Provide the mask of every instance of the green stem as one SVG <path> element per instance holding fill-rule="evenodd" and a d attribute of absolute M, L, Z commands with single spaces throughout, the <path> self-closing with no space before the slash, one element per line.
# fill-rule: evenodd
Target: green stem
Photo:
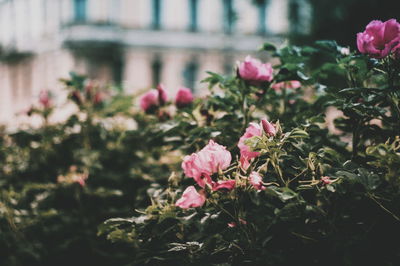
<path fill-rule="evenodd" d="M 356 158 L 356 157 L 358 153 L 358 147 L 360 139 L 359 126 L 360 128 L 360 122 L 357 120 L 355 124 L 353 129 L 352 144 L 352 159 Z"/>

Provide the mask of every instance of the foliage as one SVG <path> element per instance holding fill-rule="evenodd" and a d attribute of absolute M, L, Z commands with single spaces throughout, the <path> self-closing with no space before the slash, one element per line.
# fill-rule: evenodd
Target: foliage
<path fill-rule="evenodd" d="M 398 164 L 400 159 L 398 136 L 399 77 L 398 61 L 391 57 L 378 60 L 352 53 L 331 41 L 320 41 L 310 46 L 291 46 L 272 50 L 270 45 L 263 46 L 281 61 L 275 68 L 275 76 L 272 82 L 251 83 L 239 77 L 226 77 L 212 72 L 204 81 L 209 84 L 211 96 L 194 104 L 193 108 L 184 110 L 162 125 L 161 136 L 172 144 L 170 149 L 180 149 L 185 155 L 197 151 L 211 139 L 227 147 L 233 159 L 229 167 L 211 175 L 213 181 L 235 180 L 235 189 L 215 190 L 212 184 L 200 188 L 200 194 L 206 196 L 206 204 L 197 208 L 181 209 L 175 205 L 185 187 L 194 181 L 179 172 L 171 173 L 168 188 L 156 184 L 148 192 L 153 204 L 144 209 L 139 209 L 132 218 L 111 218 L 99 226 L 99 233 L 114 243 L 128 243 L 136 253 L 131 265 L 287 265 L 291 264 L 326 265 L 394 265 L 400 257 L 400 249 L 392 244 L 400 233 L 399 174 Z M 246 144 L 259 154 L 246 169 L 241 163 L 237 143 L 250 122 L 258 121 L 266 117 L 275 123 L 276 134 L 255 136 L 247 140 Z M 326 127 L 327 119 L 324 114 L 333 107 L 344 113 L 334 122 L 340 133 L 332 134 Z M 293 89 L 273 89 L 278 82 L 301 81 L 302 87 Z M 261 175 L 265 189 L 252 185 L 251 176 L 255 171 Z"/>
<path fill-rule="evenodd" d="M 64 122 L 53 123 L 51 118 L 56 109 L 48 93 L 42 93 L 39 106 L 32 107 L 29 113 L 43 119 L 40 127 L 21 128 L 14 132 L 2 130 L 0 136 L 0 265 L 201 265 L 286 265 L 290 264 L 327 265 L 395 265 L 400 258 L 400 248 L 394 244 L 400 232 L 400 180 L 400 119 L 400 61 L 393 54 L 380 60 L 354 53 L 332 41 L 318 41 L 308 46 L 290 46 L 278 48 L 268 43 L 260 47 L 276 58 L 273 79 L 264 73 L 270 66 L 253 59 L 246 60 L 246 64 L 239 64 L 236 76 L 225 76 L 210 72 L 204 82 L 211 94 L 203 99 L 187 100 L 176 106 L 165 98 L 163 85 L 147 93 L 147 108 L 141 111 L 132 106 L 135 97 L 125 96 L 118 90 L 101 86 L 75 74 L 64 82 L 70 103 L 77 108 Z M 181 208 L 177 201 L 192 200 L 196 198 L 196 208 Z M 191 153 L 214 154 L 198 159 L 195 165 L 190 165 Z M 253 157 L 246 158 L 239 140 Z M 214 165 L 216 155 L 227 165 Z M 333 123 L 331 109 L 340 113 Z M 194 194 L 184 198 L 188 185 Z"/>
<path fill-rule="evenodd" d="M 101 87 L 73 73 L 71 79 L 63 81 L 70 96 L 70 104 L 75 104 L 77 108 L 64 122 L 52 123 L 51 117 L 56 107 L 43 100 L 46 105 L 36 106 L 29 111 L 30 115 L 42 118 L 43 122 L 38 128 L 30 127 L 13 132 L 5 131 L 1 134 L 0 166 L 1 171 L 0 194 L 0 229 L 1 265 L 57 265 L 85 264 L 110 265 L 121 264 L 130 257 L 129 252 L 117 249 L 102 239 L 96 236 L 98 224 L 110 217 L 128 215 L 132 209 L 149 203 L 144 194 L 146 187 L 155 179 L 167 179 L 170 166 L 160 162 L 162 148 L 157 141 L 148 141 L 146 137 L 149 132 L 137 126 L 132 117 L 132 98 L 124 95 L 110 88 Z M 173 159 L 169 159 L 167 163 L 174 163 Z M 144 116 L 139 111 L 137 117 Z"/>

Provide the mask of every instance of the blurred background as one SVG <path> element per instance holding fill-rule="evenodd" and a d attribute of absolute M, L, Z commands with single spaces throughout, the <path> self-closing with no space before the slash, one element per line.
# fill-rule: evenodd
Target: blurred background
<path fill-rule="evenodd" d="M 198 96 L 207 91 L 200 82 L 208 71 L 230 74 L 234 71 L 234 63 L 250 53 L 266 61 L 269 55 L 255 52 L 259 46 L 265 42 L 281 45 L 285 43 L 305 44 L 317 39 L 335 39 L 341 44 L 354 48 L 356 33 L 364 30 L 365 25 L 372 19 L 398 18 L 400 11 L 399 0 L 195 0 L 0 0 L 0 124 L 15 121 L 15 114 L 23 111 L 36 101 L 41 90 L 50 90 L 60 103 L 65 97 L 59 78 L 66 78 L 71 71 L 86 75 L 102 84 L 110 84 L 122 88 L 127 93 L 134 93 L 162 82 L 172 96 L 181 86 L 190 87 Z"/>

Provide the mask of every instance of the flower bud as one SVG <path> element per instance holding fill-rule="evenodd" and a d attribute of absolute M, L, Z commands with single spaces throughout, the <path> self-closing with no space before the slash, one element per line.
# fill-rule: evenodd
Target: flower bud
<path fill-rule="evenodd" d="M 180 88 L 176 95 L 175 102 L 175 103 L 178 108 L 182 108 L 187 106 L 191 104 L 193 101 L 193 95 L 190 89 L 186 88 Z"/>
<path fill-rule="evenodd" d="M 275 136 L 276 134 L 276 130 L 274 126 L 265 119 L 261 119 L 263 120 L 261 121 L 263 129 L 267 136 Z"/>
<path fill-rule="evenodd" d="M 165 89 L 163 84 L 159 84 L 157 87 L 158 95 L 158 99 L 159 103 L 161 106 L 165 104 L 167 102 L 168 98 L 167 93 Z"/>

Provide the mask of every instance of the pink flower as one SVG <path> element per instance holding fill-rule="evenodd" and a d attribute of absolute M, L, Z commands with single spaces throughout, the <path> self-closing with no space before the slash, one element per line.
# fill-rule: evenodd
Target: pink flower
<path fill-rule="evenodd" d="M 332 184 L 333 182 L 330 178 L 329 176 L 323 176 L 325 177 L 321 177 L 321 182 L 325 185 Z"/>
<path fill-rule="evenodd" d="M 180 88 L 176 95 L 175 102 L 176 106 L 179 108 L 181 108 L 190 105 L 193 101 L 193 95 L 190 89 L 186 88 Z"/>
<path fill-rule="evenodd" d="M 167 93 L 162 84 L 161 84 L 157 86 L 157 89 L 153 89 L 149 91 L 141 97 L 140 101 L 140 105 L 142 109 L 146 112 L 151 112 L 154 107 L 161 106 L 165 104 L 167 100 Z"/>
<path fill-rule="evenodd" d="M 400 25 L 395 19 L 391 19 L 385 22 L 377 20 L 371 21 L 366 27 L 365 31 L 357 34 L 357 46 L 360 52 L 368 55 L 375 58 L 382 58 L 387 56 L 392 50 L 400 41 Z"/>
<path fill-rule="evenodd" d="M 39 95 L 39 101 L 41 105 L 45 108 L 50 108 L 52 103 L 51 104 L 51 99 L 49 91 L 45 90 L 42 90 Z"/>
<path fill-rule="evenodd" d="M 73 181 L 79 184 L 83 187 L 86 185 L 86 182 L 85 182 L 88 177 L 88 175 L 86 174 L 78 174 L 74 176 L 73 177 Z"/>
<path fill-rule="evenodd" d="M 151 90 L 145 94 L 144 94 L 140 100 L 140 105 L 142 109 L 146 112 L 150 111 L 151 108 L 154 107 L 158 106 L 158 91 L 153 89 Z"/>
<path fill-rule="evenodd" d="M 276 130 L 274 126 L 265 119 L 262 119 L 261 122 L 263 129 L 267 136 L 275 136 L 276 134 Z"/>
<path fill-rule="evenodd" d="M 96 92 L 96 95 L 95 93 L 93 101 L 95 105 L 100 104 L 105 100 L 106 96 L 103 92 Z"/>
<path fill-rule="evenodd" d="M 250 81 L 256 84 L 262 82 L 269 82 L 272 80 L 273 76 L 273 72 L 272 67 L 270 63 L 263 64 L 262 62 L 257 59 L 252 58 L 251 56 L 247 56 L 244 62 L 239 63 L 238 69 L 239 75 L 242 79 L 249 81 Z"/>
<path fill-rule="evenodd" d="M 258 190 L 263 190 L 267 189 L 263 186 L 262 178 L 259 173 L 255 172 L 253 172 L 250 174 L 249 181 L 251 185 L 253 185 L 254 188 Z"/>
<path fill-rule="evenodd" d="M 249 165 L 249 160 L 250 160 L 259 156 L 259 152 L 257 152 L 251 151 L 250 147 L 244 143 L 246 140 L 251 138 L 254 136 L 262 136 L 262 129 L 260 125 L 256 123 L 250 123 L 249 127 L 246 130 L 243 136 L 239 139 L 238 148 L 240 149 L 240 153 L 241 155 L 240 160 L 241 164 L 244 169 L 247 169 Z"/>
<path fill-rule="evenodd" d="M 213 182 L 212 183 L 212 190 L 215 191 L 223 189 L 225 189 L 229 191 L 233 189 L 234 189 L 236 182 L 235 180 L 219 180 L 221 181 Z"/>
<path fill-rule="evenodd" d="M 301 83 L 300 82 L 296 80 L 291 80 L 293 81 L 286 81 L 273 84 L 271 87 L 272 88 L 277 91 L 279 91 L 283 89 L 296 89 L 301 87 Z"/>
<path fill-rule="evenodd" d="M 163 84 L 159 84 L 157 87 L 158 95 L 158 100 L 160 105 L 164 105 L 167 102 L 168 98 L 167 93 Z"/>
<path fill-rule="evenodd" d="M 227 223 L 228 227 L 232 228 L 236 227 L 236 223 L 234 222 L 229 222 L 231 223 Z"/>
<path fill-rule="evenodd" d="M 245 170 L 247 170 L 250 165 L 250 161 L 248 160 L 251 160 L 246 157 L 242 156 L 240 158 L 240 163 L 241 167 Z"/>
<path fill-rule="evenodd" d="M 182 163 L 182 167 L 186 176 L 194 178 L 197 183 L 202 187 L 204 187 L 206 183 L 211 185 L 211 176 L 212 174 L 225 169 L 230 166 L 231 160 L 231 155 L 229 151 L 227 151 L 225 146 L 220 145 L 212 140 L 210 140 L 208 144 L 203 149 L 196 153 L 191 154 L 190 156 L 185 156 Z"/>
<path fill-rule="evenodd" d="M 206 199 L 204 195 L 198 193 L 193 185 L 186 188 L 186 189 L 183 193 L 181 198 L 176 202 L 175 206 L 179 207 L 183 209 L 186 209 L 194 207 L 200 207 L 204 204 Z"/>
<path fill-rule="evenodd" d="M 227 223 L 228 227 L 233 228 L 237 226 L 236 222 L 229 222 L 231 223 Z M 240 225 L 241 224 L 246 225 L 247 223 L 247 221 L 243 220 L 245 219 L 239 218 Z"/>

